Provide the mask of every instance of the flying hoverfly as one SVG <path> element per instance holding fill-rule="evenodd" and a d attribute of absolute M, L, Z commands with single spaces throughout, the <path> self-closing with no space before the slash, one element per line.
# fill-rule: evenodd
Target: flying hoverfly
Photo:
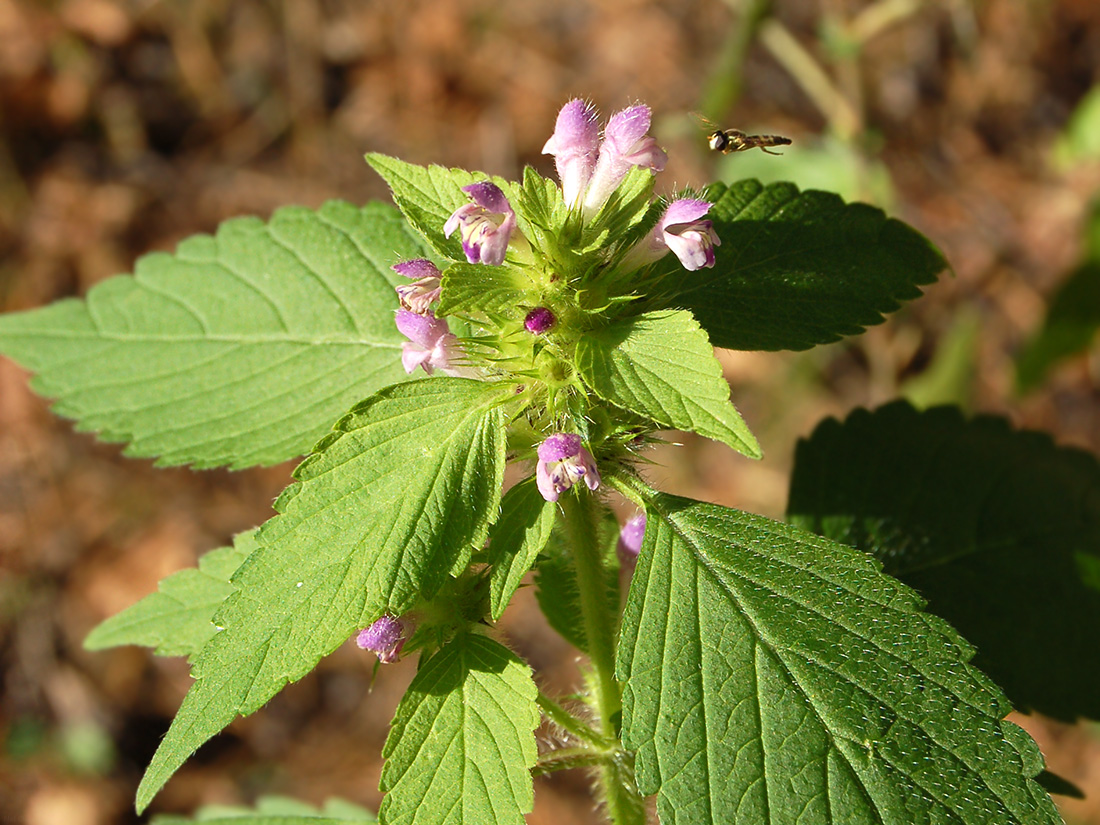
<path fill-rule="evenodd" d="M 696 114 L 695 116 L 705 128 L 714 129 L 707 136 L 708 145 L 711 150 L 727 154 L 758 148 L 767 154 L 778 155 L 782 153 L 769 151 L 769 147 L 788 145 L 792 143 L 791 139 L 783 136 L 775 135 L 751 135 L 736 129 L 721 129 L 703 116 Z"/>

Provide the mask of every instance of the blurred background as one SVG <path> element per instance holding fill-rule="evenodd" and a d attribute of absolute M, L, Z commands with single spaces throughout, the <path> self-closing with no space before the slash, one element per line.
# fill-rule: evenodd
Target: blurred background
<path fill-rule="evenodd" d="M 575 95 L 590 98 L 606 115 L 640 100 L 654 108 L 656 134 L 671 156 L 658 190 L 750 177 L 791 180 L 880 205 L 923 231 L 943 250 L 954 269 L 915 302 L 862 336 L 804 353 L 721 353 L 736 402 L 764 445 L 765 460 L 751 463 L 714 444 L 685 437 L 658 450 L 652 481 L 672 491 L 778 517 L 783 514 L 792 447 L 824 417 L 905 395 L 920 405 L 949 401 L 1053 432 L 1058 442 L 1100 452 L 1099 361 L 1088 345 L 1100 314 L 1100 221 L 1089 218 L 1100 184 L 1100 9 L 1095 0 L 532 0 L 411 0 L 399 3 L 344 0 L 0 0 L 0 312 L 39 306 L 131 269 L 136 258 L 239 214 L 267 215 L 280 204 L 387 198 L 384 186 L 361 159 L 366 150 L 515 177 L 527 163 L 551 175 L 552 159 L 539 153 L 561 104 Z M 293 465 L 239 472 L 156 469 L 72 429 L 27 389 L 27 373 L 0 359 L 0 823 L 87 825 L 131 822 L 135 784 L 189 685 L 185 662 L 131 649 L 85 654 L 80 641 L 97 622 L 155 590 L 158 580 L 266 518 Z M 187 812 L 204 803 L 245 804 L 264 794 L 290 793 L 315 804 L 335 795 L 377 809 L 381 744 L 415 662 L 384 667 L 372 684 L 370 659 L 346 645 L 302 681 L 204 747 L 159 796 L 152 810 Z M 1086 800 L 1059 800 L 1070 823 L 1100 823 L 1100 736 L 1094 727 L 1020 716 L 1057 772 L 1087 791 Z M 551 693 L 577 689 L 573 651 L 542 623 L 528 587 L 505 616 L 505 632 Z M 596 823 L 585 775 L 569 771 L 537 780 L 533 823 Z M 728 127 L 790 136 L 784 155 L 713 156 L 692 110 Z M 1072 335 L 1043 333 L 1047 312 L 1066 283 Z"/>

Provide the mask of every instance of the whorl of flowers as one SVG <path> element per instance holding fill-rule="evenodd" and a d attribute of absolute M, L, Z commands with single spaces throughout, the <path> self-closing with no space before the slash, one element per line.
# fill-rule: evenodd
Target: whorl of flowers
<path fill-rule="evenodd" d="M 654 264 L 671 252 L 688 271 L 714 266 L 720 239 L 709 217 L 710 203 L 692 195 L 670 198 L 659 207 L 650 203 L 654 175 L 665 168 L 668 156 L 649 132 L 653 113 L 640 103 L 613 114 L 601 131 L 596 110 L 589 102 L 576 98 L 563 105 L 543 152 L 553 156 L 562 189 L 529 172 L 521 185 L 485 178 L 457 186 L 450 215 L 428 230 L 438 251 L 454 262 L 441 271 L 431 259 L 415 258 L 397 263 L 392 269 L 410 281 L 395 286 L 401 304 L 394 321 L 404 338 L 401 361 L 407 373 L 418 371 L 513 384 L 527 407 L 512 420 L 525 431 L 517 456 L 534 461 L 536 486 L 546 501 L 555 502 L 572 489 L 596 491 L 602 483 L 597 461 L 622 459 L 644 441 L 616 431 L 614 426 L 593 429 L 587 410 L 602 403 L 578 376 L 575 351 L 585 332 L 615 319 L 609 312 L 645 294 Z M 623 552 L 636 555 L 642 527 L 633 521 L 624 533 Z M 438 310 L 463 322 L 456 328 Z"/>

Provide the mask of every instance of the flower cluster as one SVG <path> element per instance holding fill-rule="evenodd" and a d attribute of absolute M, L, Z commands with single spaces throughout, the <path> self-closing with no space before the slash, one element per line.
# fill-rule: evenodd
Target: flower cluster
<path fill-rule="evenodd" d="M 604 130 L 603 141 L 599 140 L 596 111 L 592 105 L 580 99 L 573 99 L 559 111 L 554 133 L 543 148 L 543 153 L 554 156 L 566 206 L 579 206 L 587 219 L 593 217 L 622 182 L 631 167 L 636 166 L 656 173 L 664 169 L 668 156 L 648 133 L 651 123 L 651 112 L 647 106 L 635 105 L 612 115 Z M 626 269 L 635 269 L 657 260 L 671 250 L 689 271 L 715 265 L 714 249 L 720 242 L 710 220 L 703 219 L 712 205 L 702 200 L 684 198 L 671 202 L 653 230 L 627 254 L 623 264 Z"/>
<path fill-rule="evenodd" d="M 633 105 L 613 114 L 601 132 L 596 109 L 586 101 L 574 98 L 559 111 L 554 131 L 542 151 L 554 157 L 565 204 L 582 223 L 602 220 L 601 212 L 634 166 L 655 173 L 664 170 L 668 157 L 649 133 L 652 117 L 649 107 Z M 447 320 L 436 317 L 432 307 L 441 295 L 442 273 L 428 259 L 416 259 L 396 264 L 393 269 L 411 281 L 396 288 L 401 306 L 395 318 L 398 330 L 409 340 L 403 344 L 402 363 L 408 374 L 421 367 L 426 373 L 485 378 L 489 375 L 473 366 L 459 338 L 451 332 Z M 441 227 L 444 238 L 457 235 L 468 263 L 497 267 L 525 267 L 532 261 L 531 244 L 517 228 L 517 215 L 503 188 L 487 179 L 460 188 L 469 201 L 458 207 Z M 707 216 L 712 205 L 704 200 L 686 197 L 672 200 L 646 236 L 608 262 L 620 274 L 632 273 L 672 252 L 689 271 L 714 266 L 719 238 Z M 536 480 L 539 491 L 549 501 L 557 501 L 561 494 L 582 480 L 591 491 L 599 488 L 600 476 L 594 459 L 575 432 L 553 432 L 537 448 Z M 552 336 L 558 327 L 560 306 L 553 302 L 526 308 L 522 328 L 532 336 Z"/>

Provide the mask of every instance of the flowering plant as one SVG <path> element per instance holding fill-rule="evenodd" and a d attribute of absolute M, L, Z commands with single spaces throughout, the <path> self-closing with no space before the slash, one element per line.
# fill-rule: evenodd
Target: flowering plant
<path fill-rule="evenodd" d="M 92 649 L 133 642 L 191 658 L 194 683 L 136 792 L 140 811 L 198 747 L 240 715 L 252 713 L 350 638 L 383 664 L 418 654 L 419 671 L 397 709 L 385 749 L 380 821 L 387 823 L 520 823 L 533 806 L 533 772 L 589 770 L 608 822 L 642 823 L 650 794 L 664 823 L 1057 822 L 1033 741 L 1004 718 L 1011 706 L 1000 688 L 970 663 L 974 649 L 902 581 L 918 586 L 932 607 L 981 642 L 985 666 L 1018 704 L 1068 715 L 1093 713 L 1095 700 L 1027 679 L 1019 663 L 1038 666 L 951 589 L 961 575 L 984 575 L 993 590 L 1003 586 L 972 546 L 995 543 L 1022 557 L 1046 550 L 1035 523 L 1069 515 L 1015 506 L 1040 484 L 1073 490 L 1097 477 L 1095 467 L 990 421 L 896 405 L 827 424 L 799 447 L 788 523 L 654 491 L 638 469 L 662 430 L 690 431 L 758 459 L 761 447 L 734 405 L 712 347 L 796 351 L 863 331 L 935 279 L 946 264 L 928 240 L 878 210 L 824 193 L 746 181 L 655 200 L 653 179 L 667 161 L 641 104 L 613 115 L 601 132 L 594 107 L 575 99 L 564 106 L 544 151 L 554 157 L 561 186 L 527 168 L 521 183 L 369 154 L 401 212 L 380 203 L 280 209 L 268 223 L 243 218 L 139 261 L 135 275 L 109 279 L 81 299 L 0 318 L 0 349 L 37 373 L 35 389 L 58 400 L 56 410 L 160 463 L 240 467 L 278 462 L 308 452 L 267 523 L 206 556 L 188 590 L 169 587 L 100 625 L 86 641 Z M 548 697 L 494 626 L 531 569 L 546 618 L 586 656 L 584 688 L 575 698 Z M 989 503 L 966 493 L 992 474 L 1016 483 L 999 498 L 1006 521 L 967 519 Z M 1086 609 L 1072 576 L 1062 578 L 1062 606 Z M 621 530 L 607 504 L 614 495 L 636 509 Z M 542 719 L 556 732 L 540 753 L 535 732 Z M 508 464 L 521 466 L 523 479 L 503 490 Z M 623 605 L 619 575 L 631 580 Z"/>

